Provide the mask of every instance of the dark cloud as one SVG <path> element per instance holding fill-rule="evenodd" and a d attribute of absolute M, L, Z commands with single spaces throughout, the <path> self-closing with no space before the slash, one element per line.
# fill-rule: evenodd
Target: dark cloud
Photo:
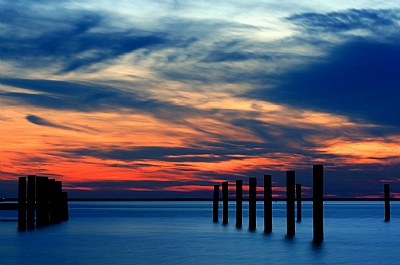
<path fill-rule="evenodd" d="M 132 91 L 124 91 L 112 86 L 94 84 L 82 82 L 83 83 L 74 82 L 32 79 L 14 79 L 2 78 L 2 83 L 7 85 L 25 89 L 41 93 L 5 92 L 0 92 L 0 96 L 6 99 L 15 101 L 23 105 L 30 105 L 38 107 L 59 110 L 69 110 L 87 112 L 121 110 L 127 110 L 145 113 L 155 116 L 157 118 L 168 120 L 172 122 L 182 122 L 182 117 L 189 115 L 193 116 L 198 114 L 198 111 L 189 107 L 182 106 L 147 98 L 140 95 Z"/>
<path fill-rule="evenodd" d="M 338 33 L 347 31 L 360 29 L 382 34 L 377 30 L 384 28 L 386 29 L 398 27 L 398 21 L 400 18 L 399 10 L 383 10 L 351 9 L 341 12 L 319 13 L 306 13 L 296 14 L 289 17 L 288 20 L 303 28 L 306 32 L 317 33 L 325 32 L 326 33 Z"/>
<path fill-rule="evenodd" d="M 67 126 L 61 125 L 55 123 L 40 117 L 33 115 L 27 115 L 26 118 L 28 121 L 32 123 L 40 126 L 44 126 L 56 128 L 65 130 L 78 131 L 82 131 L 82 130 L 75 128 Z"/>
<path fill-rule="evenodd" d="M 380 11 L 352 10 L 341 13 L 315 14 L 308 13 L 293 16 L 289 18 L 292 22 L 302 24 L 304 33 L 320 36 L 327 32 L 334 32 L 339 30 L 364 28 L 370 31 L 382 30 L 382 26 L 386 27 L 381 40 L 378 36 L 366 37 L 348 36 L 341 44 L 335 45 L 328 51 L 327 55 L 311 62 L 297 67 L 275 77 L 279 81 L 274 89 L 257 89 L 248 93 L 252 97 L 273 101 L 297 107 L 346 115 L 354 119 L 367 121 L 379 124 L 399 126 L 400 122 L 397 107 L 397 102 L 400 97 L 400 77 L 398 73 L 400 68 L 400 39 L 389 33 L 400 30 L 399 26 L 395 22 L 398 18 L 397 13 Z"/>
<path fill-rule="evenodd" d="M 4 27 L 11 33 L 1 39 L 0 54 L 3 60 L 12 61 L 32 67 L 46 67 L 50 64 L 61 72 L 67 72 L 90 66 L 96 63 L 115 58 L 125 54 L 139 49 L 152 47 L 168 42 L 164 33 L 156 32 L 149 33 L 135 28 L 124 29 L 112 28 L 109 22 L 110 17 L 103 13 L 78 10 L 70 11 L 63 9 L 57 13 L 61 15 L 56 18 L 35 9 L 32 5 L 28 5 L 22 9 L 16 4 L 8 6 L 2 11 Z M 24 34 L 24 31 L 30 31 L 30 34 Z"/>

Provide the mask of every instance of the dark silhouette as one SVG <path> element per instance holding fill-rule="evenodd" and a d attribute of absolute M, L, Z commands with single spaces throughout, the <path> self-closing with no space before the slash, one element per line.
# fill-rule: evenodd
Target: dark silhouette
<path fill-rule="evenodd" d="M 214 185 L 213 196 L 213 222 L 218 222 L 219 212 L 219 185 Z"/>
<path fill-rule="evenodd" d="M 323 221 L 323 165 L 314 165 L 313 168 L 313 242 L 317 244 L 323 241 L 324 236 Z"/>
<path fill-rule="evenodd" d="M 296 184 L 296 191 L 297 207 L 297 222 L 301 222 L 302 218 L 302 207 L 301 203 L 302 199 L 301 192 L 301 184 Z"/>
<path fill-rule="evenodd" d="M 49 182 L 47 177 L 37 177 L 36 180 L 36 201 L 37 205 L 36 214 L 37 221 L 36 226 L 39 227 L 47 226 L 49 223 L 49 204 L 48 206 L 49 198 L 48 192 L 49 188 Z"/>
<path fill-rule="evenodd" d="M 26 229 L 26 178 L 24 177 L 19 177 L 18 186 L 18 230 L 23 231 Z"/>
<path fill-rule="evenodd" d="M 34 175 L 29 175 L 28 178 L 27 198 L 27 228 L 30 229 L 34 229 L 35 227 L 35 211 L 36 183 L 36 176 Z"/>
<path fill-rule="evenodd" d="M 264 232 L 267 233 L 271 233 L 272 231 L 272 186 L 271 175 L 264 175 Z"/>
<path fill-rule="evenodd" d="M 223 205 L 223 224 L 228 224 L 228 182 L 222 182 L 222 187 Z"/>
<path fill-rule="evenodd" d="M 243 190 L 243 180 L 236 180 L 236 226 L 237 228 L 241 228 L 242 226 L 242 212 Z"/>
<path fill-rule="evenodd" d="M 249 229 L 250 231 L 254 231 L 256 228 L 256 188 L 257 184 L 256 182 L 256 178 L 250 178 L 249 181 Z"/>
<path fill-rule="evenodd" d="M 389 184 L 384 184 L 384 192 L 385 210 L 385 220 L 386 222 L 390 221 L 391 216 L 390 209 L 390 189 Z"/>
<path fill-rule="evenodd" d="M 290 238 L 294 236 L 295 234 L 295 214 L 294 216 L 295 210 L 295 171 L 287 171 L 286 174 L 286 183 L 287 213 L 287 237 Z"/>

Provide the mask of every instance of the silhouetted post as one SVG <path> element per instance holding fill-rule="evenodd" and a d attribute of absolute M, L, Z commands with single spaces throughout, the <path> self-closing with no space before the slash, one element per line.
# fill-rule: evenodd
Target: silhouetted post
<path fill-rule="evenodd" d="M 323 221 L 323 165 L 314 165 L 313 168 L 313 239 L 314 243 L 319 243 L 323 240 L 324 236 Z"/>
<path fill-rule="evenodd" d="M 268 233 L 272 232 L 272 186 L 271 175 L 264 175 L 264 233 Z"/>
<path fill-rule="evenodd" d="M 69 214 L 68 210 L 69 212 L 68 205 L 68 193 L 66 192 L 62 192 L 63 206 L 63 214 L 62 219 L 63 221 L 67 221 L 69 218 Z M 217 216 L 218 218 L 218 213 Z"/>
<path fill-rule="evenodd" d="M 36 190 L 36 176 L 34 175 L 29 175 L 28 178 L 27 198 L 27 228 L 30 229 L 34 229 L 35 227 L 35 202 L 36 194 L 35 196 Z"/>
<path fill-rule="evenodd" d="M 55 183 L 55 179 L 48 179 L 48 183 L 49 207 L 49 223 L 52 224 L 56 223 L 56 200 Z"/>
<path fill-rule="evenodd" d="M 252 231 L 256 229 L 256 188 L 257 184 L 256 183 L 256 178 L 250 178 L 249 181 L 249 230 Z"/>
<path fill-rule="evenodd" d="M 301 184 L 296 184 L 296 191 L 297 207 L 297 222 L 301 222 L 302 216 L 302 207 L 301 202 L 302 204 L 301 188 Z"/>
<path fill-rule="evenodd" d="M 227 224 L 228 222 L 228 182 L 222 182 L 222 187 L 223 205 L 223 220 L 222 224 Z"/>
<path fill-rule="evenodd" d="M 218 222 L 219 212 L 219 185 L 214 185 L 213 196 L 213 222 Z"/>
<path fill-rule="evenodd" d="M 390 213 L 390 189 L 389 184 L 384 184 L 384 192 L 385 210 L 385 221 L 390 221 L 391 214 Z"/>
<path fill-rule="evenodd" d="M 54 222 L 57 223 L 61 222 L 62 220 L 63 203 L 62 186 L 62 182 L 60 181 L 55 181 L 54 185 L 55 207 L 55 211 Z"/>
<path fill-rule="evenodd" d="M 286 180 L 286 197 L 287 203 L 286 201 L 287 207 L 287 237 L 293 237 L 295 234 L 295 204 L 295 171 L 287 171 Z"/>
<path fill-rule="evenodd" d="M 18 230 L 22 231 L 26 229 L 26 177 L 19 177 L 18 186 Z"/>
<path fill-rule="evenodd" d="M 237 228 L 241 228 L 242 226 L 242 212 L 243 188 L 243 180 L 236 180 L 236 226 Z"/>
<path fill-rule="evenodd" d="M 36 200 L 37 204 L 36 213 L 36 218 L 37 220 L 36 225 L 37 227 L 41 227 L 45 226 L 49 224 L 49 198 L 48 191 L 48 178 L 46 177 L 37 177 L 36 180 Z"/>

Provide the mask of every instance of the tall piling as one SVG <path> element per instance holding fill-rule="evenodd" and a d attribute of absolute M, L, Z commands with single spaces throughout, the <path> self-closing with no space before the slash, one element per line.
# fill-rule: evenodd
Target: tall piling
<path fill-rule="evenodd" d="M 386 222 L 390 221 L 391 216 L 390 209 L 390 189 L 389 184 L 384 184 L 384 192 L 385 210 L 385 220 Z"/>
<path fill-rule="evenodd" d="M 272 186 L 271 175 L 264 175 L 264 232 L 267 233 L 271 233 L 272 231 Z"/>
<path fill-rule="evenodd" d="M 256 182 L 256 178 L 250 178 L 249 181 L 249 229 L 250 231 L 254 231 L 256 228 L 256 193 L 257 195 L 256 186 L 257 186 Z"/>
<path fill-rule="evenodd" d="M 323 241 L 324 236 L 323 219 L 323 165 L 314 165 L 313 168 L 313 242 L 318 244 Z"/>
<path fill-rule="evenodd" d="M 237 228 L 241 228 L 242 226 L 242 210 L 243 192 L 243 180 L 236 180 L 236 226 Z"/>
<path fill-rule="evenodd" d="M 18 184 L 18 230 L 22 231 L 26 229 L 26 177 L 19 177 Z"/>
<path fill-rule="evenodd" d="M 286 193 L 287 225 L 287 237 L 290 238 L 294 236 L 295 234 L 295 171 L 287 171 L 286 174 Z"/>
<path fill-rule="evenodd" d="M 47 177 L 37 177 L 36 180 L 36 202 L 37 206 L 36 211 L 36 220 L 37 218 L 36 226 L 39 227 L 47 226 L 49 223 L 49 194 L 48 182 L 49 182 Z"/>
<path fill-rule="evenodd" d="M 34 229 L 35 227 L 35 210 L 36 190 L 36 176 L 34 175 L 28 175 L 28 179 L 27 196 L 27 228 L 30 229 Z"/>
<path fill-rule="evenodd" d="M 223 205 L 223 224 L 228 224 L 228 182 L 222 182 L 222 187 Z"/>
<path fill-rule="evenodd" d="M 214 185 L 213 194 L 213 222 L 218 222 L 219 212 L 219 185 Z"/>
<path fill-rule="evenodd" d="M 301 184 L 296 184 L 296 195 L 297 211 L 297 222 L 301 222 L 302 218 L 302 203 L 301 188 Z"/>

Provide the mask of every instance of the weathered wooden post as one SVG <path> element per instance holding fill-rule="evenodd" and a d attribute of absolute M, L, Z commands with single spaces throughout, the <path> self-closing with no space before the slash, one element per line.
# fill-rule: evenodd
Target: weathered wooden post
<path fill-rule="evenodd" d="M 219 185 L 214 185 L 213 196 L 213 222 L 218 222 L 219 212 Z"/>
<path fill-rule="evenodd" d="M 256 186 L 257 186 L 256 182 L 256 178 L 250 178 L 249 181 L 249 229 L 250 231 L 254 231 L 256 228 L 256 193 L 257 195 Z"/>
<path fill-rule="evenodd" d="M 296 191 L 297 207 L 297 222 L 301 222 L 302 218 L 302 203 L 301 188 L 301 184 L 296 184 Z"/>
<path fill-rule="evenodd" d="M 55 207 L 55 211 L 54 222 L 57 223 L 61 222 L 62 220 L 63 201 L 62 188 L 62 182 L 60 181 L 55 181 L 54 185 Z"/>
<path fill-rule="evenodd" d="M 271 175 L 264 175 L 264 232 L 267 233 L 271 233 L 272 231 L 272 186 Z"/>
<path fill-rule="evenodd" d="M 19 177 L 18 184 L 18 230 L 23 231 L 26 229 L 26 177 Z"/>
<path fill-rule="evenodd" d="M 323 165 L 314 165 L 313 168 L 313 242 L 317 244 L 323 241 L 324 236 L 323 219 Z"/>
<path fill-rule="evenodd" d="M 223 205 L 223 220 L 222 224 L 228 224 L 228 182 L 222 182 L 222 187 Z"/>
<path fill-rule="evenodd" d="M 286 189 L 287 219 L 287 237 L 290 238 L 294 236 L 295 234 L 295 203 L 295 171 L 287 171 L 286 176 Z"/>
<path fill-rule="evenodd" d="M 34 175 L 28 175 L 28 179 L 27 198 L 27 228 L 30 229 L 34 229 L 35 227 L 35 204 L 36 194 L 35 196 L 36 190 L 36 176 Z"/>
<path fill-rule="evenodd" d="M 242 212 L 243 190 L 243 180 L 236 180 L 236 226 L 237 228 L 241 228 L 242 226 Z"/>
<path fill-rule="evenodd" d="M 37 218 L 36 225 L 37 227 L 41 227 L 45 226 L 49 224 L 49 209 L 48 182 L 48 178 L 46 177 L 37 177 L 36 180 L 36 201 L 37 205 L 36 212 L 36 220 Z"/>
<path fill-rule="evenodd" d="M 385 210 L 385 222 L 390 221 L 391 216 L 390 211 L 390 189 L 389 184 L 384 184 L 384 192 Z"/>
<path fill-rule="evenodd" d="M 56 200 L 55 183 L 55 179 L 48 179 L 48 192 L 49 198 L 48 196 L 49 206 L 49 223 L 52 224 L 56 223 Z"/>

